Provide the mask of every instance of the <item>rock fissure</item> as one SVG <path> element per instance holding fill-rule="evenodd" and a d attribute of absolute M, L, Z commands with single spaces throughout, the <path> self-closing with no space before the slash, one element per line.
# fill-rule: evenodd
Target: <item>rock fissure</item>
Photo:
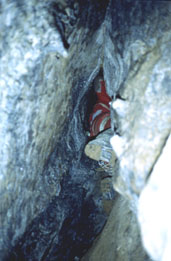
<path fill-rule="evenodd" d="M 169 136 L 171 128 L 170 106 L 171 102 L 170 91 L 171 76 L 170 71 L 170 45 L 171 40 L 170 15 L 170 3 L 166 1 L 154 1 L 112 0 L 108 1 L 84 0 L 54 0 L 47 3 L 38 0 L 6 1 L 2 0 L 0 14 L 1 40 L 0 119 L 0 235 L 0 259 L 4 261 L 83 260 L 87 261 L 108 260 L 143 260 L 170 260 L 170 242 L 164 239 L 170 236 L 170 223 L 164 217 L 170 217 L 170 208 L 160 201 L 160 196 L 165 203 L 170 196 L 167 186 L 169 174 L 164 168 L 170 144 Z M 102 69 L 107 94 L 111 98 L 110 109 L 110 129 L 108 118 L 108 103 L 97 109 L 90 124 L 90 116 L 97 101 L 96 81 Z M 152 221 L 153 227 L 147 206 L 153 209 L 157 216 Z M 98 109 L 107 118 L 96 118 Z M 141 242 L 140 233 L 145 247 L 150 257 L 146 255 Z M 160 220 L 159 213 L 161 208 L 164 214 Z M 87 135 L 88 131 L 94 137 L 90 139 Z M 153 189 L 155 183 L 158 194 Z M 158 234 L 154 239 L 155 228 Z M 154 198 L 158 198 L 156 207 Z M 156 254 L 155 249 L 160 249 Z"/>

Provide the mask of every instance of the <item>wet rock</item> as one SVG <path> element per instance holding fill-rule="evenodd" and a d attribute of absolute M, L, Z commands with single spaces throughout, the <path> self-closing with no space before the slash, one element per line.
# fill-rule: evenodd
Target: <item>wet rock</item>
<path fill-rule="evenodd" d="M 141 240 L 138 228 L 136 217 L 130 209 L 129 206 L 129 202 L 121 196 L 117 195 L 110 215 L 101 235 L 97 238 L 89 252 L 80 260 L 85 261 L 110 260 L 108 261 L 117 260 L 115 261 L 122 260 L 137 260 L 141 261 L 147 260 L 145 261 L 151 260 L 147 256 L 141 245 Z"/>
<path fill-rule="evenodd" d="M 120 92 L 122 99 L 118 99 L 113 103 L 113 107 L 118 116 L 118 133 L 112 138 L 111 142 L 120 162 L 120 169 L 117 175 L 116 184 L 117 189 L 126 196 L 130 197 L 140 193 L 146 182 L 146 179 L 150 173 L 152 168 L 161 152 L 167 138 L 170 132 L 171 122 L 170 108 L 171 98 L 169 93 L 170 79 L 170 73 L 168 67 L 169 62 L 168 53 L 168 48 L 164 48 L 165 52 L 160 49 L 150 53 L 136 75 L 128 79 L 125 83 L 124 91 Z M 163 85 L 164 79 L 168 79 L 166 84 Z M 163 45 L 167 44 L 167 35 L 166 37 L 166 41 Z"/>
<path fill-rule="evenodd" d="M 169 260 L 171 257 L 170 246 L 171 248 L 171 243 L 170 239 L 171 235 L 171 226 L 170 222 L 171 218 L 171 210 L 168 204 L 168 199 L 170 199 L 170 168 L 171 142 L 171 137 L 169 137 L 163 150 L 157 162 L 154 167 L 150 177 L 147 184 L 141 193 L 139 200 L 138 207 L 138 217 L 141 229 L 141 233 L 144 245 L 153 260 Z"/>
<path fill-rule="evenodd" d="M 111 143 L 118 159 L 115 165 L 113 173 L 113 184 L 115 189 L 127 199 L 133 210 L 137 216 L 138 199 L 139 195 L 146 184 L 148 178 L 152 172 L 159 157 L 162 152 L 171 129 L 171 121 L 170 106 L 171 102 L 170 89 L 171 84 L 170 69 L 170 13 L 169 4 L 157 3 L 150 1 L 143 3 L 139 1 L 133 4 L 129 1 L 121 2 L 115 5 L 114 1 L 111 1 L 107 13 L 104 25 L 106 30 L 104 52 L 104 75 L 107 85 L 108 93 L 114 97 L 111 114 L 112 122 L 112 128 L 115 133 L 111 141 Z M 162 258 L 169 258 L 169 239 L 163 242 L 162 231 L 169 236 L 170 227 L 169 223 L 165 222 L 165 218 L 158 220 L 150 227 L 152 219 L 148 218 L 150 214 L 145 206 L 147 198 L 151 195 L 145 191 L 153 190 L 154 182 L 150 182 L 142 194 L 139 217 L 145 247 L 155 260 L 162 260 Z M 114 246 L 109 244 L 117 238 L 117 231 L 113 237 L 109 239 L 112 229 L 108 230 L 108 234 L 104 229 L 99 239 L 83 260 L 128 260 L 131 256 L 127 253 L 123 258 L 124 251 L 120 250 L 111 252 Z M 118 221 L 114 215 L 113 217 L 116 221 L 109 219 L 106 227 L 113 224 L 118 227 L 118 234 L 122 234 L 122 216 Z M 128 244 L 126 248 L 132 255 L 131 260 L 144 260 L 143 254 L 137 256 L 132 247 L 136 241 L 136 239 L 132 246 Z M 130 232 L 130 236 L 133 235 L 132 229 L 138 234 L 139 227 L 131 223 L 129 225 Z M 158 184 L 158 191 L 156 191 L 156 198 L 160 198 L 161 192 Z M 154 196 L 147 205 L 153 209 Z M 169 217 L 170 211 L 168 207 L 164 212 Z M 143 253 L 141 243 L 139 239 L 139 244 L 140 252 Z M 161 211 L 157 204 L 155 214 Z M 114 205 L 112 211 L 117 211 L 118 208 Z M 122 239 L 121 248 L 124 246 L 124 239 Z M 161 255 L 164 247 L 166 252 Z M 157 232 L 158 238 L 154 238 Z M 154 220 L 156 215 L 152 215 Z"/>
<path fill-rule="evenodd" d="M 1 226 L 0 255 L 2 261 L 4 256 L 15 243 L 19 236 L 23 234 L 26 228 L 33 219 L 40 213 L 51 197 L 51 195 L 58 195 L 60 191 L 60 187 L 58 181 L 51 191 L 52 185 L 48 185 L 41 175 L 45 164 L 50 154 L 55 148 L 55 140 L 59 139 L 61 131 L 68 114 L 70 95 L 69 97 L 70 87 L 66 88 L 65 79 L 61 73 L 64 69 L 64 59 L 67 55 L 67 51 L 64 47 L 61 37 L 54 24 L 53 19 L 49 14 L 47 6 L 39 1 L 23 2 L 1 1 L 1 34 L 2 38 L 1 45 L 1 58 L 0 101 L 1 105 L 0 112 L 0 116 L 1 120 L 0 125 L 0 156 L 1 160 L 0 165 L 1 172 L 0 177 L 1 189 Z M 60 56 L 61 60 L 57 60 L 56 56 Z"/>
<path fill-rule="evenodd" d="M 137 14 L 137 18 L 128 15 L 129 27 L 128 33 L 124 36 L 124 42 L 122 36 L 122 32 L 117 38 L 113 40 L 115 44 L 119 45 L 124 44 L 124 48 L 122 48 L 121 52 L 118 56 L 118 60 L 123 69 L 118 67 L 119 73 L 122 79 L 122 83 L 118 92 L 118 97 L 113 103 L 113 127 L 115 130 L 115 134 L 111 141 L 114 150 L 117 155 L 119 162 L 119 170 L 114 173 L 114 186 L 120 193 L 132 200 L 136 205 L 136 197 L 145 185 L 146 179 L 151 172 L 152 168 L 161 152 L 167 138 L 170 132 L 171 124 L 170 105 L 171 101 L 170 90 L 170 83 L 171 79 L 169 66 L 170 62 L 170 48 L 168 44 L 171 38 L 169 22 L 170 18 L 168 7 L 160 3 L 155 5 L 152 12 L 149 7 L 154 5 L 151 1 L 147 4 L 144 4 L 144 8 Z M 128 6 L 129 13 L 134 12 L 141 3 L 137 3 L 137 6 Z M 150 25 L 150 30 L 144 29 Z M 156 24 L 158 25 L 157 30 L 154 29 Z M 147 18 L 145 20 L 141 19 L 142 16 Z M 122 31 L 124 26 L 121 24 Z M 137 26 L 140 29 L 136 30 Z"/>
<path fill-rule="evenodd" d="M 1 234 L 0 245 L 0 260 L 42 260 L 47 257 L 51 260 L 58 257 L 67 260 L 74 258 L 75 252 L 80 251 L 77 255 L 81 255 L 81 251 L 87 248 L 97 234 L 103 227 L 106 217 L 102 207 L 100 190 L 96 189 L 99 178 L 95 174 L 94 162 L 86 160 L 82 155 L 86 140 L 84 125 L 87 111 L 87 101 L 88 90 L 95 75 L 99 69 L 101 58 L 101 37 L 97 46 L 92 47 L 92 43 L 99 34 L 98 28 L 103 20 L 106 4 L 101 8 L 98 3 L 93 4 L 90 11 L 89 2 L 83 3 L 80 10 L 78 4 L 71 1 L 66 1 L 43 3 L 39 1 L 1 1 L 1 33 L 3 41 L 1 41 L 1 78 L 0 99 L 1 105 L 0 116 L 1 120 L 0 125 L 1 131 L 0 138 L 1 172 L 0 176 L 1 210 L 0 230 Z M 79 12 L 83 14 L 79 20 L 75 20 Z M 96 9 L 99 19 L 92 15 Z M 64 254 L 66 247 L 68 248 L 68 252 Z M 81 225 L 83 230 L 78 231 Z M 87 13 L 90 15 L 87 21 Z M 92 50 L 92 56 L 88 55 Z M 91 233 L 87 228 L 91 227 Z M 64 6 L 65 12 L 61 11 Z M 71 242 L 75 245 L 74 249 Z"/>
<path fill-rule="evenodd" d="M 91 105 L 92 83 L 102 66 L 108 94 L 113 97 L 111 112 L 113 138 L 112 145 L 117 157 L 112 177 L 114 188 L 130 201 L 136 214 L 138 198 L 162 151 L 169 134 L 170 126 L 170 70 L 169 50 L 170 36 L 169 3 L 150 1 L 83 1 L 49 1 L 48 4 L 38 0 L 24 1 L 1 1 L 0 23 L 2 42 L 1 40 L 0 119 L 0 170 L 0 206 L 0 256 L 1 260 L 79 260 L 102 229 L 111 208 L 105 200 L 112 201 L 115 194 L 111 188 L 111 177 L 102 177 L 98 170 L 98 163 L 85 157 L 84 150 L 87 140 L 86 131 L 88 127 L 87 121 Z M 111 259 L 113 254 L 119 260 L 131 256 L 131 260 L 137 260 L 137 248 L 142 259 L 145 255 L 142 249 L 134 216 L 125 200 L 118 197 L 112 211 L 113 215 L 106 226 L 114 226 L 115 235 L 111 238 L 116 238 L 113 252 L 108 251 Z M 111 245 L 107 242 L 105 246 L 107 250 Z M 114 225 L 113 222 L 115 215 L 117 219 Z"/>

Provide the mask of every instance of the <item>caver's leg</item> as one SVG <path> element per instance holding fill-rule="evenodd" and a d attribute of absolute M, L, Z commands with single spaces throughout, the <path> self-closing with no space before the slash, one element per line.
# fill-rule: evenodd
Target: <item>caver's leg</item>
<path fill-rule="evenodd" d="M 115 155 L 113 150 L 110 144 L 110 139 L 112 136 L 111 124 L 110 115 L 110 104 L 111 99 L 108 95 L 106 91 L 104 79 L 100 77 L 96 79 L 95 84 L 95 89 L 97 97 L 97 101 L 94 107 L 89 119 L 90 125 L 90 140 L 86 146 L 85 149 L 85 154 L 89 157 L 93 159 L 98 161 L 99 165 L 107 172 L 111 172 L 114 165 L 115 159 Z"/>
<path fill-rule="evenodd" d="M 111 99 L 108 95 L 106 91 L 104 79 L 100 77 L 96 79 L 95 84 L 95 90 L 97 98 L 96 104 L 95 104 L 92 112 L 90 115 L 89 121 L 90 125 L 90 137 L 94 137 L 106 129 L 110 128 L 111 124 L 110 119 L 110 107 L 109 102 L 110 104 Z"/>

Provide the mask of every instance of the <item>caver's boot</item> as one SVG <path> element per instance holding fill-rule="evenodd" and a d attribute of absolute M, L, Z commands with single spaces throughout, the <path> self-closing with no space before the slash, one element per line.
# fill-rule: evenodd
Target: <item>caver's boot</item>
<path fill-rule="evenodd" d="M 88 157 L 97 161 L 98 161 L 100 167 L 107 172 L 112 174 L 112 173 L 116 158 L 115 154 L 111 146 L 110 141 L 111 136 L 112 138 L 113 133 L 111 129 L 109 128 L 101 133 L 94 139 L 88 142 L 88 143 L 85 148 L 85 153 Z"/>
<path fill-rule="evenodd" d="M 105 84 L 103 78 L 97 78 L 95 84 L 95 89 L 97 97 L 97 101 L 94 107 L 89 119 L 90 125 L 90 136 L 91 140 L 88 143 L 85 148 L 85 154 L 89 157 L 95 160 L 97 160 L 101 168 L 105 170 L 105 171 L 109 173 L 112 171 L 115 161 L 115 155 L 110 143 L 110 139 L 112 136 L 111 124 L 110 115 L 110 104 L 111 99 L 108 95 L 106 91 Z"/>

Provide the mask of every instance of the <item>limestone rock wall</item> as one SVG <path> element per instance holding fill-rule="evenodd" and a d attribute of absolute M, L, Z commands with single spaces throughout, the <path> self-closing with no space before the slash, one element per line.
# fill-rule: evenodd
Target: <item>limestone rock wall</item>
<path fill-rule="evenodd" d="M 109 218 L 107 222 L 101 235 L 97 238 L 92 247 L 81 260 L 84 261 L 94 261 L 101 260 L 99 261 L 106 260 L 110 261 L 117 260 L 131 260 L 146 261 L 150 260 L 145 252 L 142 247 L 141 242 L 141 238 L 139 232 L 137 220 L 135 215 L 133 215 L 131 209 L 130 211 L 129 203 L 123 196 L 117 195 Z"/>
<path fill-rule="evenodd" d="M 1 234 L 0 255 L 9 250 L 9 244 L 13 245 L 16 239 L 24 232 L 26 227 L 39 212 L 44 208 L 44 204 L 48 202 L 52 192 L 42 178 L 41 174 L 45 164 L 50 154 L 55 148 L 55 142 L 59 137 L 60 133 L 68 114 L 69 95 L 70 89 L 66 87 L 66 81 L 63 75 L 64 61 L 63 57 L 67 57 L 67 52 L 64 47 L 59 33 L 56 29 L 53 21 L 53 17 L 49 15 L 47 5 L 39 1 L 24 2 L 10 1 L 1 1 L 1 58 L 0 101 L 0 164 L 1 216 Z M 55 193 L 59 194 L 59 188 L 57 187 Z M 62 58 L 57 60 L 56 56 L 60 56 Z"/>
<path fill-rule="evenodd" d="M 112 120 L 112 127 L 115 134 L 111 139 L 111 143 L 118 160 L 115 165 L 113 173 L 113 182 L 114 188 L 128 200 L 131 208 L 135 214 L 131 213 L 125 213 L 127 206 L 120 212 L 123 205 L 120 203 L 117 208 L 115 205 L 120 201 L 117 199 L 106 225 L 102 233 L 88 253 L 84 256 L 83 260 L 149 260 L 150 258 L 144 255 L 139 238 L 138 225 L 134 218 L 138 214 L 141 231 L 144 245 L 153 260 L 169 260 L 171 255 L 169 250 L 170 242 L 170 222 L 168 221 L 170 216 L 170 209 L 168 205 L 169 189 L 165 183 L 170 184 L 170 178 L 167 176 L 168 172 L 168 157 L 165 151 L 169 152 L 169 138 L 171 127 L 171 98 L 170 94 L 171 86 L 170 68 L 171 64 L 170 48 L 169 44 L 171 35 L 170 20 L 171 22 L 170 4 L 167 2 L 157 2 L 149 1 L 147 2 L 137 1 L 133 4 L 129 1 L 120 2 L 110 1 L 104 25 L 106 31 L 105 35 L 104 56 L 104 73 L 109 95 L 114 96 L 111 110 Z M 145 186 L 149 177 L 149 181 L 147 187 Z M 134 242 L 131 247 L 132 237 Z M 123 228 L 128 225 L 128 229 Z M 131 219 L 127 218 L 130 214 Z"/>
<path fill-rule="evenodd" d="M 138 204 L 138 216 L 139 222 L 141 226 L 141 234 L 144 245 L 148 252 L 154 260 L 170 260 L 170 236 L 171 226 L 170 222 L 171 212 L 170 208 L 168 205 L 168 200 L 170 197 L 170 170 L 169 166 L 170 162 L 171 142 L 171 138 L 169 136 L 157 162 L 154 167 L 147 184 L 141 193 Z"/>
<path fill-rule="evenodd" d="M 103 67 L 108 94 L 113 97 L 111 108 L 112 130 L 114 135 L 111 142 L 117 158 L 112 177 L 114 189 L 128 199 L 133 212 L 130 212 L 126 201 L 118 196 L 105 229 L 113 227 L 115 233 L 110 235 L 111 245 L 106 242 L 105 230 L 87 260 L 102 260 L 106 258 L 120 260 L 131 257 L 131 260 L 137 260 L 136 245 L 141 253 L 140 261 L 146 257 L 141 245 L 139 233 L 135 218 L 140 212 L 147 222 L 139 220 L 145 246 L 153 259 L 164 261 L 162 249 L 157 256 L 154 245 L 150 248 L 146 241 L 145 227 L 149 220 L 144 208 L 142 208 L 144 196 L 139 204 L 139 196 L 159 158 L 170 133 L 170 78 L 170 3 L 166 1 L 84 1 L 54 1 L 44 2 L 36 0 L 26 1 L 2 1 L 0 7 L 1 48 L 0 87 L 0 232 L 0 260 L 79 260 L 90 246 L 105 224 L 107 217 L 103 207 L 104 199 L 99 187 L 104 174 L 99 173 L 97 162 L 87 158 L 84 153 L 84 148 L 88 138 L 86 134 L 88 114 L 90 112 L 93 82 L 101 67 Z M 101 257 L 97 251 L 103 243 L 103 239 L 105 247 Z M 129 242 L 127 251 L 123 250 L 126 244 L 125 233 Z M 112 237 L 117 238 L 119 243 L 112 245 Z M 160 250 L 164 240 L 159 234 L 161 244 L 157 245 Z M 167 249 L 165 256 L 169 258 L 169 243 Z M 153 186 L 153 179 L 149 179 L 149 186 Z M 112 201 L 115 194 L 112 190 Z M 124 219 L 128 213 L 129 219 Z M 111 251 L 113 245 L 115 250 Z"/>
<path fill-rule="evenodd" d="M 73 1 L 53 1 L 46 3 L 39 1 L 1 1 L 1 60 L 0 101 L 1 105 L 0 112 L 0 125 L 1 131 L 0 136 L 1 174 L 0 189 L 1 193 L 0 210 L 0 227 L 1 231 L 0 248 L 0 260 L 43 260 L 47 255 L 50 261 L 57 255 L 60 260 L 62 255 L 66 261 L 73 257 L 77 249 L 82 245 L 81 249 L 87 247 L 104 224 L 106 217 L 99 203 L 99 195 L 94 192 L 98 179 L 94 171 L 96 164 L 82 156 L 82 152 L 87 138 L 83 127 L 88 101 L 86 96 L 91 83 L 100 68 L 102 39 L 98 30 L 104 18 L 106 4 L 101 8 L 97 2 L 90 7 L 90 2 L 84 1 L 79 4 Z M 78 246 L 73 247 L 71 241 L 79 241 Z M 84 231 L 76 231 L 80 223 Z M 91 227 L 91 234 L 86 232 L 87 226 Z M 99 14 L 98 19 L 92 15 L 95 11 Z M 99 38 L 93 49 L 91 44 Z M 83 216 L 83 205 L 87 211 Z M 80 19 L 76 19 L 81 12 Z M 65 247 L 69 249 L 65 254 Z M 65 238 L 70 238 L 69 242 Z M 83 240 L 88 242 L 83 244 Z"/>
<path fill-rule="evenodd" d="M 121 15 L 121 21 L 119 25 L 118 35 L 113 37 L 113 45 L 117 51 L 117 61 L 113 60 L 113 71 L 118 71 L 120 81 L 119 85 L 118 98 L 114 101 L 112 106 L 115 115 L 113 123 L 116 133 L 112 140 L 113 147 L 119 159 L 119 171 L 115 177 L 115 188 L 119 190 L 122 194 L 130 198 L 136 194 L 138 195 L 144 186 L 147 178 L 161 151 L 170 132 L 171 123 L 170 106 L 171 99 L 170 94 L 170 83 L 171 79 L 170 70 L 170 48 L 168 44 L 170 41 L 170 19 L 169 4 L 160 2 L 154 3 L 150 1 L 147 3 L 137 2 L 134 6 L 129 4 L 124 4 L 119 7 L 124 11 L 117 12 Z M 117 16 L 112 14 L 111 29 L 113 31 L 117 23 Z M 117 82 L 111 83 L 110 89 L 114 88 L 118 89 Z M 122 17 L 127 16 L 126 22 Z M 135 12 L 139 9 L 142 11 Z"/>

